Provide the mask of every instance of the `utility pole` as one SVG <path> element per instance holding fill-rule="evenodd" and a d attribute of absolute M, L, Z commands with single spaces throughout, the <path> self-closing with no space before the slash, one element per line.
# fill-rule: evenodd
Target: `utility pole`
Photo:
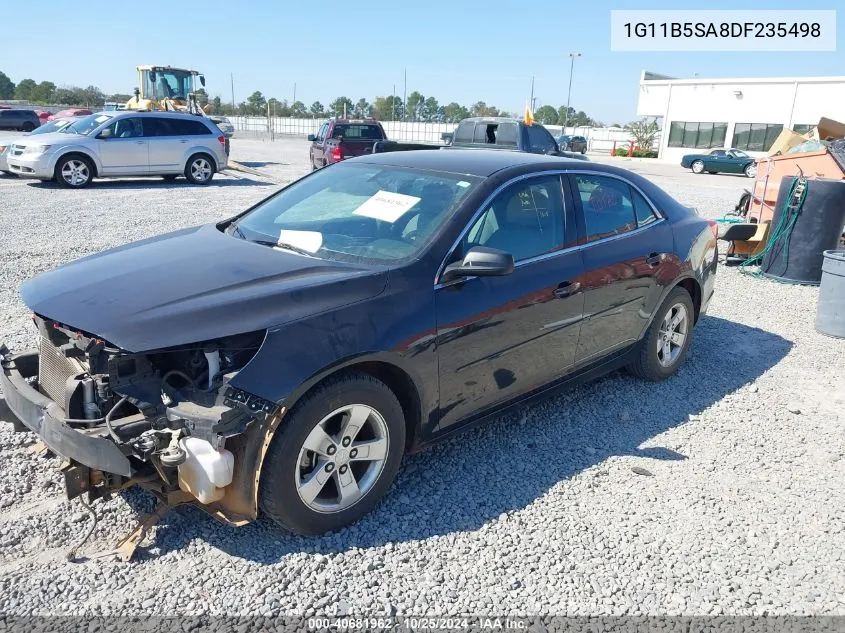
<path fill-rule="evenodd" d="M 563 134 L 567 133 L 565 129 L 569 110 L 570 106 L 571 92 L 573 72 L 574 68 L 574 62 L 576 57 L 580 57 L 582 53 L 576 52 L 572 52 L 568 54 L 571 60 L 569 83 L 567 102 L 567 106 L 564 115 L 564 119 L 561 132 Z"/>
<path fill-rule="evenodd" d="M 234 86 L 233 75 L 234 74 L 230 73 L 231 93 L 232 106 L 233 114 L 235 114 L 235 107 Z"/>
<path fill-rule="evenodd" d="M 391 99 L 392 110 L 391 117 L 391 121 L 395 121 L 395 100 L 396 88 L 394 83 Z"/>
<path fill-rule="evenodd" d="M 534 76 L 532 76 L 531 81 L 531 85 L 530 98 L 529 103 L 531 103 L 532 113 L 533 113 L 535 97 L 534 96 L 534 80 L 535 80 Z"/>
<path fill-rule="evenodd" d="M 296 83 L 294 83 L 293 88 L 293 103 L 291 104 L 292 106 L 295 102 L 296 104 Z"/>
<path fill-rule="evenodd" d="M 407 70 L 405 67 L 404 74 L 404 87 L 403 96 L 402 117 L 402 121 L 406 120 L 407 107 L 406 103 L 407 97 Z"/>

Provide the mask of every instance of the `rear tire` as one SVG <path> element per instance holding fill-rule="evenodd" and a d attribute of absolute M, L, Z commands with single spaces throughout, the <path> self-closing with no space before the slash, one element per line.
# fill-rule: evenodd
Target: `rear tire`
<path fill-rule="evenodd" d="M 334 530 L 355 522 L 374 508 L 389 488 L 400 466 L 405 446 L 405 421 L 403 411 L 395 395 L 386 385 L 369 374 L 353 371 L 332 378 L 302 398 L 284 419 L 270 445 L 261 471 L 259 498 L 262 512 L 282 527 L 297 534 L 312 535 Z M 354 421 L 354 431 L 347 431 L 350 420 Z M 350 443 L 344 443 L 344 437 L 350 437 Z"/>
<path fill-rule="evenodd" d="M 586 147 L 583 147 L 580 152 L 582 155 L 586 154 Z"/>
<path fill-rule="evenodd" d="M 201 153 L 191 156 L 188 160 L 183 174 L 190 183 L 200 185 L 206 185 L 210 183 L 214 176 L 216 170 L 214 160 L 208 154 Z"/>
<path fill-rule="evenodd" d="M 21 126 L 21 130 L 24 132 L 30 132 L 34 130 L 35 128 L 34 124 L 30 122 L 26 122 Z"/>
<path fill-rule="evenodd" d="M 683 287 L 674 287 L 655 314 L 655 318 L 640 343 L 637 357 L 627 368 L 630 373 L 640 378 L 651 381 L 665 380 L 675 374 L 685 359 L 691 343 L 694 315 L 694 306 L 689 294 Z"/>
<path fill-rule="evenodd" d="M 62 186 L 72 188 L 83 188 L 88 186 L 94 178 L 94 166 L 90 159 L 84 156 L 76 154 L 61 157 L 57 162 L 54 173 L 54 178 L 57 183 Z"/>

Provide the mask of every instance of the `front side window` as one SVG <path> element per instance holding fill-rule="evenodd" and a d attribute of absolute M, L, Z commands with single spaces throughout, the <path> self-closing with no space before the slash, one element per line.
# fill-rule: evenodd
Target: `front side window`
<path fill-rule="evenodd" d="M 574 178 L 583 213 L 587 242 L 609 237 L 629 231 L 637 227 L 631 188 L 626 182 L 608 177 L 589 175 L 576 175 Z"/>
<path fill-rule="evenodd" d="M 468 176 L 364 164 L 339 163 L 326 170 L 321 170 L 283 190 L 237 221 L 234 232 L 249 240 L 305 252 L 319 258 L 358 262 L 387 262 L 410 258 L 421 250 L 428 240 L 451 216 L 462 200 L 481 179 Z"/>
<path fill-rule="evenodd" d="M 543 126 L 537 125 L 532 125 L 527 128 L 530 147 L 532 152 L 543 153 L 547 153 L 555 149 L 555 142 L 552 136 Z"/>
<path fill-rule="evenodd" d="M 135 117 L 119 118 L 102 130 L 104 131 L 107 129 L 111 131 L 110 137 L 123 139 L 128 138 L 134 138 L 143 136 L 143 132 L 142 119 Z"/>
<path fill-rule="evenodd" d="M 562 248 L 563 243 L 564 221 L 564 209 L 559 176 L 545 176 L 520 181 L 508 187 L 495 198 L 473 222 L 463 241 L 463 255 L 473 246 L 485 246 L 498 249 L 512 254 L 517 262 Z"/>

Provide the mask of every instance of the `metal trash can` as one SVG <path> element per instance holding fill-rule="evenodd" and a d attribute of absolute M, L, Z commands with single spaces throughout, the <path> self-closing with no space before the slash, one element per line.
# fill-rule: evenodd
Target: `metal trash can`
<path fill-rule="evenodd" d="M 822 274 L 815 327 L 818 332 L 832 337 L 845 338 L 845 249 L 825 250 L 823 256 Z"/>

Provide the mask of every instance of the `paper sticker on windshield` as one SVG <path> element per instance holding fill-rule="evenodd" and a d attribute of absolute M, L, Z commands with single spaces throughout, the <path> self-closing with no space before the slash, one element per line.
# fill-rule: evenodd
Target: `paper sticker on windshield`
<path fill-rule="evenodd" d="M 111 117 L 107 115 L 101 115 L 97 117 L 96 116 L 95 120 L 97 123 L 101 123 L 106 121 L 110 119 Z"/>
<path fill-rule="evenodd" d="M 379 191 L 365 202 L 352 213 L 368 217 L 393 223 L 416 204 L 420 201 L 419 197 L 379 190 Z"/>
<path fill-rule="evenodd" d="M 470 183 L 466 181 L 460 181 L 456 183 L 458 187 L 465 188 L 470 186 Z"/>
<path fill-rule="evenodd" d="M 322 244 L 323 235 L 320 232 L 299 230 L 289 230 L 281 229 L 277 243 L 281 245 L 289 244 L 307 251 L 313 253 L 319 250 Z"/>

